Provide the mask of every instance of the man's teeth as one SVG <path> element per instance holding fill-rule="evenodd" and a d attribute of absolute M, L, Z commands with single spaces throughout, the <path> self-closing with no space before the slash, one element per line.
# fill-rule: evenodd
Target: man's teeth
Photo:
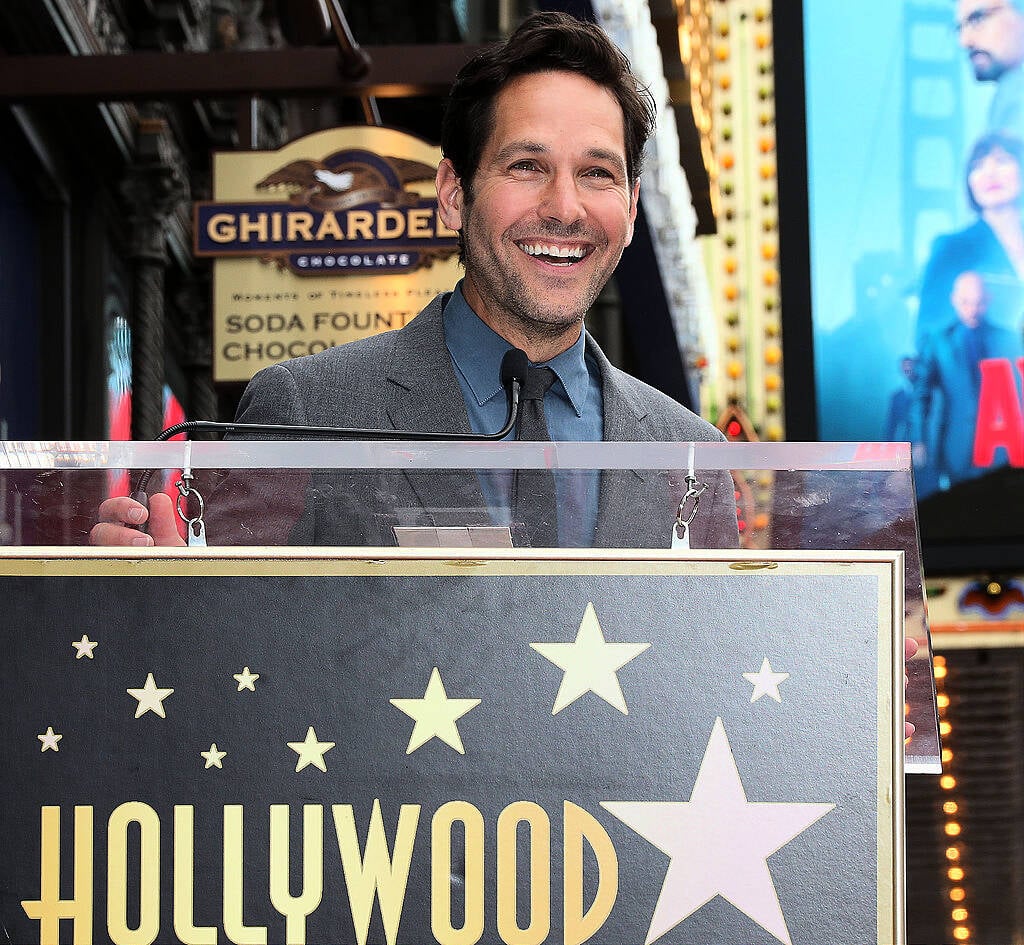
<path fill-rule="evenodd" d="M 585 254 L 585 249 L 581 246 L 560 248 L 556 246 L 544 244 L 519 244 L 522 250 L 532 256 L 548 256 L 553 258 L 572 259 L 582 259 Z"/>

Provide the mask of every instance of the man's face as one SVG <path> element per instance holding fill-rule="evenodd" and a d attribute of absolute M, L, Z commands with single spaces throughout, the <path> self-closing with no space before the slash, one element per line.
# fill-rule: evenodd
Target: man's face
<path fill-rule="evenodd" d="M 587 78 L 571 73 L 549 71 L 515 78 L 496 96 L 493 133 L 485 145 L 469 199 L 449 162 L 444 161 L 438 171 L 438 193 L 442 218 L 451 229 L 463 229 L 466 272 L 464 291 L 469 304 L 489 326 L 537 360 L 550 358 L 576 341 L 584 316 L 611 275 L 633 233 L 638 187 L 628 183 L 622 111 L 611 92 Z"/>
<path fill-rule="evenodd" d="M 957 20 L 960 45 L 966 50 L 978 81 L 996 81 L 1008 70 L 1020 66 L 1024 60 L 1024 13 L 1017 9 L 1010 0 L 957 0 Z"/>
<path fill-rule="evenodd" d="M 967 272 L 960 275 L 954 283 L 951 298 L 952 304 L 961 322 L 965 327 L 973 329 L 979 325 L 984 316 L 987 306 L 987 295 L 984 283 L 980 276 L 973 272 Z"/>

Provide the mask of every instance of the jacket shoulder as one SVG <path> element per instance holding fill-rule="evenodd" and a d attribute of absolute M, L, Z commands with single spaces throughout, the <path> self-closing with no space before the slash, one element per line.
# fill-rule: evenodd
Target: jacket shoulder
<path fill-rule="evenodd" d="M 638 430 L 644 433 L 639 438 L 655 441 L 725 441 L 725 436 L 715 426 L 663 392 L 612 365 L 602 356 L 602 367 L 606 380 L 605 388 L 607 401 L 608 393 L 621 398 L 636 417 Z M 607 418 L 610 406 L 606 402 L 605 409 Z"/>
<path fill-rule="evenodd" d="M 374 335 L 265 368 L 254 376 L 243 394 L 236 420 L 248 422 L 273 422 L 336 426 L 385 426 L 381 390 L 399 351 L 415 347 L 420 336 L 438 334 L 443 298 L 439 296 L 403 328 Z"/>

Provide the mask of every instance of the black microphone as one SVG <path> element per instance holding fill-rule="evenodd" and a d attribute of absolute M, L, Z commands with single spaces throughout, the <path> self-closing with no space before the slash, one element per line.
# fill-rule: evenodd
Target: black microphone
<path fill-rule="evenodd" d="M 518 420 L 521 393 L 529 363 L 528 355 L 520 349 L 512 348 L 506 352 L 501 362 L 500 373 L 502 386 L 506 388 L 508 404 L 507 418 L 503 427 L 496 432 L 483 434 L 469 433 L 385 430 L 311 426 L 207 421 L 184 421 L 167 428 L 155 437 L 155 441 L 164 441 L 179 433 L 199 431 L 247 434 L 278 434 L 288 437 L 301 438 L 434 441 L 484 442 L 501 440 L 513 430 Z M 154 470 L 145 471 L 131 497 L 148 507 L 146 488 Z"/>

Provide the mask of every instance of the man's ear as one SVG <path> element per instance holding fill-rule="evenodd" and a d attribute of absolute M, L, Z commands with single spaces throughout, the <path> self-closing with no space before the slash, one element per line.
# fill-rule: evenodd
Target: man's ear
<path fill-rule="evenodd" d="M 460 179 L 449 159 L 445 158 L 439 164 L 435 180 L 438 202 L 438 212 L 443 222 L 450 230 L 457 231 L 462 229 L 462 221 L 464 202 L 464 193 Z"/>
<path fill-rule="evenodd" d="M 632 187 L 630 198 L 629 219 L 628 231 L 625 245 L 629 245 L 633 237 L 634 227 L 637 211 L 640 187 L 639 177 Z"/>

